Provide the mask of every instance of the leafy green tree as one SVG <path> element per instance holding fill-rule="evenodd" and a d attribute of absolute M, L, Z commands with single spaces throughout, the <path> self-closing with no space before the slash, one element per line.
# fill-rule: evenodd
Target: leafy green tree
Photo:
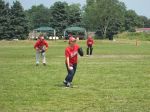
<path fill-rule="evenodd" d="M 146 18 L 148 17 L 143 16 L 139 16 L 139 17 L 141 20 L 143 24 L 142 23 L 142 27 L 147 28 L 149 28 L 150 26 L 150 19 Z"/>
<path fill-rule="evenodd" d="M 55 2 L 53 6 L 50 7 L 51 13 L 50 26 L 51 26 L 56 29 L 57 35 L 63 35 L 63 31 L 68 25 L 68 18 L 66 9 L 68 6 L 69 5 L 65 2 Z"/>
<path fill-rule="evenodd" d="M 88 6 L 92 5 L 97 1 L 95 0 L 86 0 L 87 7 Z"/>
<path fill-rule="evenodd" d="M 10 13 L 9 4 L 8 3 L 4 4 L 6 3 L 2 0 L 0 0 L 0 39 L 10 39 L 11 38 L 10 33 Z"/>
<path fill-rule="evenodd" d="M 150 20 L 149 18 L 145 26 L 146 27 L 150 28 Z"/>
<path fill-rule="evenodd" d="M 66 9 L 67 13 L 68 17 L 67 15 L 68 21 L 68 26 L 82 26 L 81 22 L 82 16 L 81 18 L 81 13 L 80 4 L 73 4 L 69 5 Z"/>
<path fill-rule="evenodd" d="M 85 7 L 85 12 L 84 16 L 87 27 L 90 30 L 98 30 L 101 37 L 105 38 L 111 35 L 111 36 L 119 32 L 125 28 L 123 28 L 124 22 L 124 16 L 126 9 L 124 3 L 120 2 L 117 0 L 86 0 L 88 1 L 87 5 L 88 4 L 86 8 Z"/>
<path fill-rule="evenodd" d="M 135 31 L 136 26 L 137 27 L 141 27 L 143 25 L 142 21 L 141 21 L 139 16 L 138 16 L 134 10 L 128 10 L 127 12 L 126 10 L 125 17 L 125 30 L 133 32 L 131 31 Z"/>
<path fill-rule="evenodd" d="M 24 11 L 22 6 L 21 5 L 19 1 L 15 1 L 14 3 L 13 1 L 13 6 L 11 8 L 11 18 L 10 16 L 11 20 L 11 24 L 10 22 L 11 30 L 11 34 L 12 38 L 22 39 L 26 39 L 29 32 L 28 27 L 28 22 Z"/>
<path fill-rule="evenodd" d="M 51 18 L 51 14 L 50 10 L 43 5 L 38 5 L 40 6 L 32 6 L 32 8 L 26 11 L 26 15 L 27 15 L 30 26 L 30 30 L 32 30 L 39 27 L 44 26 L 49 26 L 50 18 Z"/>

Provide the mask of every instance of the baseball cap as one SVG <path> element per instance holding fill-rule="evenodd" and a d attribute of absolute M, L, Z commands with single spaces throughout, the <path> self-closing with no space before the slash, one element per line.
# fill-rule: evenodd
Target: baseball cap
<path fill-rule="evenodd" d="M 73 37 L 70 37 L 69 40 L 69 42 L 75 42 L 77 40 Z"/>

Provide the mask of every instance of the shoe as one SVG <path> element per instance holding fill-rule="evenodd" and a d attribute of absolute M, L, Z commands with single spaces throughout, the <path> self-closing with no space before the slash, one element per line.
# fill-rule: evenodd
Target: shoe
<path fill-rule="evenodd" d="M 71 83 L 69 81 L 66 86 L 67 87 L 72 87 Z"/>
<path fill-rule="evenodd" d="M 67 85 L 67 81 L 65 80 L 64 79 L 63 83 L 66 87 Z"/>
<path fill-rule="evenodd" d="M 46 66 L 46 63 L 43 63 L 44 66 Z"/>

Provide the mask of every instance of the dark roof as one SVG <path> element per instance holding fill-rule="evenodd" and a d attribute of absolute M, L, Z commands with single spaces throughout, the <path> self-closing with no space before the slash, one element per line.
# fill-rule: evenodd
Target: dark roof
<path fill-rule="evenodd" d="M 69 27 L 64 30 L 66 31 L 74 31 L 85 32 L 87 30 L 85 28 L 79 27 Z"/>
<path fill-rule="evenodd" d="M 53 31 L 55 30 L 51 27 L 40 27 L 36 29 L 33 30 L 38 31 Z"/>

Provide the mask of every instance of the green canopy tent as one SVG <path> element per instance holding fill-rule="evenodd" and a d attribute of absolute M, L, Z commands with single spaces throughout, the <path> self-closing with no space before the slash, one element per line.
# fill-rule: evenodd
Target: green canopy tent
<path fill-rule="evenodd" d="M 56 34 L 55 28 L 54 30 L 52 27 L 40 27 L 36 29 L 33 30 L 37 32 L 48 33 L 53 32 L 53 36 L 57 35 Z"/>
<path fill-rule="evenodd" d="M 81 39 L 85 39 L 86 35 L 86 29 L 81 27 L 69 27 L 65 29 L 64 32 L 64 36 L 65 38 L 69 38 L 68 35 L 71 34 L 74 36 L 77 36 Z"/>

